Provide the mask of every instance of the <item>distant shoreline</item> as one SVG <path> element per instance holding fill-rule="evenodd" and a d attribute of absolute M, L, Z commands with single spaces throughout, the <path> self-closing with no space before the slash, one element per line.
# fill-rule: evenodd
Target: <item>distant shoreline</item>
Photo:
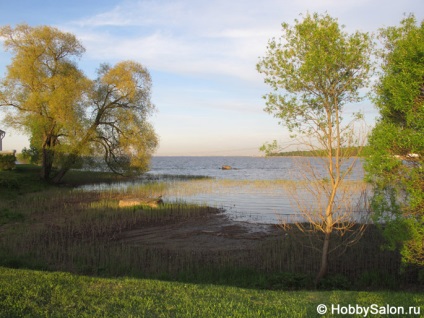
<path fill-rule="evenodd" d="M 258 155 L 154 155 L 151 157 L 178 157 L 182 158 L 185 157 L 189 158 L 194 157 L 224 157 L 259 158 L 286 157 L 327 157 L 327 154 L 325 150 L 317 150 L 313 151 L 307 150 L 298 150 L 294 151 L 280 152 Z M 363 147 L 350 147 L 342 148 L 342 157 L 366 157 L 368 150 L 368 146 Z M 334 152 L 333 156 L 336 154 Z"/>
<path fill-rule="evenodd" d="M 307 151 L 297 150 L 299 151 L 294 151 L 274 153 L 268 154 L 267 157 L 327 157 L 327 154 L 325 150 L 321 150 Z M 341 157 L 365 157 L 368 149 L 368 147 L 350 147 L 346 148 L 341 148 Z M 333 156 L 335 156 L 335 152 L 334 150 Z"/>

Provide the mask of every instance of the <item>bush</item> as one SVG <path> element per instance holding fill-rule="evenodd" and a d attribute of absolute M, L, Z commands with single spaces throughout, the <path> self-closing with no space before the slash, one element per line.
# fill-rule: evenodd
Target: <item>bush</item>
<path fill-rule="evenodd" d="M 323 278 L 320 282 L 318 286 L 319 289 L 330 290 L 338 289 L 339 290 L 349 290 L 351 287 L 351 283 L 347 277 L 343 275 L 339 274 L 335 274 L 333 275 L 329 275 Z"/>
<path fill-rule="evenodd" d="M 11 170 L 16 167 L 15 166 L 16 158 L 14 154 L 0 154 L 0 171 L 3 170 Z"/>
<path fill-rule="evenodd" d="M 382 288 L 395 289 L 397 285 L 396 279 L 393 275 L 376 270 L 370 270 L 372 271 L 367 271 L 362 274 L 359 279 L 357 283 L 358 287 L 362 289 L 367 288 L 375 289 L 376 288 Z"/>
<path fill-rule="evenodd" d="M 293 290 L 297 290 L 311 288 L 313 285 L 313 281 L 312 277 L 306 274 L 294 273 L 285 272 L 283 273 L 279 273 L 272 275 L 269 279 L 269 288 L 272 289 Z"/>

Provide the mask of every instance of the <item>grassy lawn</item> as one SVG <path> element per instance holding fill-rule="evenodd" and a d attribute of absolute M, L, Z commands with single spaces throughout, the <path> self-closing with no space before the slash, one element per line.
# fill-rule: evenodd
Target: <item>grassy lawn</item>
<path fill-rule="evenodd" d="M 52 273 L 36 271 L 9 269 L 0 267 L 0 317 L 7 317 L 331 317 L 343 315 L 319 315 L 316 308 L 320 304 L 324 304 L 331 308 L 331 304 L 369 306 L 373 304 L 379 306 L 403 306 L 409 310 L 409 306 L 420 307 L 421 315 L 396 315 L 396 317 L 424 317 L 424 293 L 390 292 L 320 291 L 269 291 L 203 284 L 191 284 L 144 279 L 119 278 L 115 279 L 94 278 L 59 272 Z M 385 313 L 369 315 L 375 317 L 387 317 Z"/>

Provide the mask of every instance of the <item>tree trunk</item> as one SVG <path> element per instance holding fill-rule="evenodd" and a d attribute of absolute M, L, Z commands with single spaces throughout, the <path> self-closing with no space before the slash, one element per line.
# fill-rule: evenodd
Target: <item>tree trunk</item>
<path fill-rule="evenodd" d="M 78 155 L 74 154 L 70 154 L 67 159 L 66 159 L 64 164 L 63 164 L 61 169 L 56 173 L 52 179 L 53 182 L 55 183 L 59 183 L 65 175 L 71 168 L 75 163 L 78 157 Z"/>
<path fill-rule="evenodd" d="M 40 176 L 43 180 L 48 181 L 50 180 L 50 175 L 52 170 L 53 164 L 53 162 L 54 152 L 46 148 L 42 148 L 42 168 L 40 174 Z"/>
<path fill-rule="evenodd" d="M 330 244 L 331 232 L 326 232 L 325 235 L 323 244 L 321 262 L 320 269 L 316 277 L 315 282 L 315 287 L 317 287 L 321 279 L 327 274 L 328 268 L 328 260 L 329 250 Z"/>
<path fill-rule="evenodd" d="M 50 133 L 45 133 L 44 140 L 42 146 L 42 166 L 41 173 L 40 177 L 44 180 L 46 181 L 50 181 L 50 176 L 52 171 L 55 154 L 55 148 L 57 141 L 57 137 L 52 134 L 52 131 L 48 132 Z"/>
<path fill-rule="evenodd" d="M 89 141 L 94 134 L 95 134 L 96 130 L 100 123 L 100 118 L 103 113 L 100 110 L 95 121 L 87 131 L 83 138 L 79 142 L 73 149 L 68 156 L 65 161 L 61 168 L 55 175 L 51 180 L 55 183 L 59 183 L 65 175 L 72 167 L 76 161 L 79 157 L 81 150 Z"/>
<path fill-rule="evenodd" d="M 61 168 L 55 175 L 52 179 L 52 182 L 57 184 L 58 183 L 60 182 L 65 175 L 69 170 L 69 168 Z"/>

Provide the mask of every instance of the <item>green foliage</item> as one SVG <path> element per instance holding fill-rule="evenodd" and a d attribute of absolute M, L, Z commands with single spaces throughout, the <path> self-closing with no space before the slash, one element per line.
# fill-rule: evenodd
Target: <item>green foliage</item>
<path fill-rule="evenodd" d="M 4 39 L 4 48 L 13 54 L 12 63 L 8 66 L 6 76 L 1 82 L 0 96 L 2 96 L 0 106 L 7 111 L 6 122 L 10 125 L 30 135 L 32 145 L 42 152 L 45 178 L 48 178 L 55 159 L 55 155 L 66 142 L 64 136 L 71 136 L 82 129 L 81 120 L 81 115 L 83 111 L 82 98 L 90 83 L 76 66 L 75 61 L 85 50 L 73 34 L 62 32 L 55 28 L 46 26 L 32 27 L 24 24 L 16 26 L 13 30 L 10 26 L 0 27 L 0 34 Z"/>
<path fill-rule="evenodd" d="M 312 288 L 313 284 L 313 279 L 311 276 L 306 274 L 292 273 L 284 272 L 286 273 L 278 273 L 271 276 L 268 283 L 271 289 L 294 290 L 301 290 L 308 289 Z"/>
<path fill-rule="evenodd" d="M 284 124 L 292 131 L 296 131 L 302 134 L 316 134 L 325 127 L 329 130 L 329 119 L 333 122 L 340 119 L 340 114 L 335 114 L 343 105 L 361 100 L 359 89 L 367 86 L 372 66 L 370 57 L 372 52 L 371 38 L 368 34 L 357 32 L 351 35 L 344 32 L 336 20 L 327 15 L 307 14 L 302 21 L 295 20 L 293 28 L 286 23 L 282 24 L 283 35 L 278 41 L 273 39 L 269 42 L 267 56 L 261 59 L 257 66 L 258 71 L 265 75 L 265 81 L 274 91 L 265 96 L 267 103 L 266 111 L 283 120 Z M 329 115 L 336 118 L 328 118 Z"/>
<path fill-rule="evenodd" d="M 276 155 L 276 154 L 278 150 L 278 145 L 276 140 L 275 140 L 271 143 L 265 143 L 265 144 L 261 146 L 259 150 L 262 152 L 265 152 L 265 155 L 268 156 L 272 156 Z"/>
<path fill-rule="evenodd" d="M 413 15 L 405 18 L 398 27 L 391 27 L 381 30 L 380 35 L 384 45 L 384 50 L 380 53 L 383 62 L 381 73 L 375 89 L 375 102 L 380 112 L 381 117 L 377 123 L 369 139 L 370 152 L 365 165 L 368 180 L 374 185 L 374 195 L 372 199 L 372 206 L 375 213 L 375 219 L 386 222 L 384 229 L 389 246 L 393 248 L 402 245 L 403 262 L 424 265 L 424 174 L 423 170 L 424 158 L 424 21 L 419 25 Z"/>
<path fill-rule="evenodd" d="M 206 284 L 227 285 L 235 286 L 245 288 L 250 288 L 272 290 L 300 290 L 311 289 L 313 286 L 313 280 L 312 276 L 305 274 L 285 272 L 267 273 L 244 268 L 233 268 L 235 267 L 216 270 L 203 271 L 195 273 L 191 272 L 184 272 L 178 275 L 178 281 L 187 281 Z"/>
<path fill-rule="evenodd" d="M 320 292 L 312 291 L 265 291 L 204 284 L 192 284 L 155 280 L 122 278 L 108 279 L 93 278 L 60 272 L 52 273 L 46 272 L 0 268 L 0 310 L 2 317 L 152 317 L 300 317 L 317 317 L 317 306 L 325 303 L 330 309 L 332 304 L 339 305 L 357 304 L 362 306 L 379 305 L 401 306 L 407 308 L 411 306 L 423 308 L 424 295 L 420 293 L 390 292 L 375 292 L 331 291 Z M 372 317 L 388 317 L 383 314 L 377 314 Z"/>
<path fill-rule="evenodd" d="M 335 290 L 333 289 L 340 290 L 349 290 L 351 287 L 351 283 L 347 277 L 343 275 L 339 274 L 334 274 L 336 275 L 329 275 L 323 278 L 320 282 L 318 286 L 319 289 L 328 290 Z"/>
<path fill-rule="evenodd" d="M 158 143 L 156 134 L 148 119 L 154 109 L 151 99 L 151 78 L 147 69 L 140 64 L 132 61 L 119 62 L 115 66 L 103 65 L 99 68 L 97 80 L 90 80 L 78 69 L 76 60 L 86 51 L 73 34 L 63 32 L 55 28 L 47 26 L 33 27 L 24 24 L 14 27 L 6 26 L 0 28 L 0 35 L 4 40 L 4 47 L 13 54 L 12 63 L 8 66 L 6 76 L 0 83 L 0 106 L 8 112 L 5 120 L 7 124 L 31 136 L 31 148 L 23 152 L 23 157 L 29 159 L 31 163 L 42 163 L 41 176 L 47 181 L 59 182 L 68 171 L 80 163 L 80 156 L 97 156 L 103 158 L 110 169 L 116 173 L 127 174 L 143 172 L 147 169 L 149 160 Z"/>
<path fill-rule="evenodd" d="M 358 102 L 366 97 L 361 95 L 361 89 L 368 86 L 373 70 L 372 56 L 374 48 L 371 35 L 357 31 L 351 34 L 345 32 L 336 19 L 327 14 L 307 13 L 301 21 L 296 19 L 293 27 L 286 23 L 282 23 L 282 35 L 278 40 L 274 38 L 269 41 L 266 54 L 257 65 L 257 70 L 265 76 L 265 83 L 271 87 L 272 91 L 264 96 L 266 103 L 265 111 L 273 115 L 291 132 L 300 135 L 299 144 L 313 152 L 315 156 L 325 154 L 320 167 L 305 164 L 299 168 L 305 179 L 311 180 L 322 179 L 327 180 L 325 188 L 313 182 L 306 190 L 312 197 L 317 198 L 314 207 L 307 206 L 299 192 L 306 189 L 295 189 L 291 191 L 292 197 L 303 213 L 303 217 L 313 224 L 316 231 L 324 233 L 325 237 L 322 246 L 322 261 L 316 280 L 319 281 L 327 272 L 331 235 L 335 229 L 343 232 L 352 230 L 356 224 L 348 217 L 349 212 L 346 203 L 352 199 L 340 190 L 340 185 L 352 170 L 355 160 L 347 163 L 347 168 L 341 167 L 354 155 L 350 149 L 362 149 L 365 143 L 365 139 L 355 125 L 364 119 L 361 114 L 355 114 L 350 122 L 343 124 L 343 109 L 346 104 Z M 268 154 L 277 148 L 276 141 L 271 144 L 265 144 L 261 149 Z M 321 215 L 316 218 L 316 211 L 326 211 Z M 325 171 L 327 175 L 321 176 L 318 170 Z M 343 228 L 338 227 L 338 223 L 343 223 Z"/>
<path fill-rule="evenodd" d="M 326 157 L 328 153 L 324 150 L 316 150 L 312 151 L 308 150 L 301 151 L 301 150 L 294 151 L 274 152 L 278 148 L 277 146 L 270 149 L 260 149 L 261 151 L 265 151 L 267 156 L 291 156 L 314 157 Z M 367 156 L 368 147 L 350 147 L 341 149 L 341 155 L 347 157 L 363 157 Z M 337 151 L 333 148 L 333 155 L 334 157 Z"/>
<path fill-rule="evenodd" d="M 11 170 L 15 168 L 15 166 L 16 158 L 14 154 L 1 154 L 0 152 L 0 171 L 5 170 Z"/>
<path fill-rule="evenodd" d="M 34 192 L 38 192 L 46 189 L 49 185 L 42 181 L 40 181 L 39 173 L 40 171 L 40 167 L 31 165 L 18 164 L 14 170 L 8 171 L 0 171 L 0 203 L 6 203 L 7 201 L 16 199 L 19 195 L 26 194 Z"/>
<path fill-rule="evenodd" d="M 362 273 L 360 277 L 356 283 L 356 288 L 367 289 L 373 289 L 377 288 L 382 289 L 395 289 L 398 283 L 393 275 L 379 271 L 371 270 Z"/>
<path fill-rule="evenodd" d="M 18 159 L 23 162 L 33 164 L 40 164 L 41 162 L 41 157 L 40 150 L 37 148 L 33 146 L 30 146 L 30 148 L 23 148 L 22 152 L 18 155 Z"/>
<path fill-rule="evenodd" d="M 104 64 L 98 71 L 98 77 L 94 83 L 91 109 L 98 117 L 92 119 L 92 123 L 88 132 L 84 137 L 94 141 L 97 146 L 91 150 L 94 154 L 103 155 L 106 164 L 112 171 L 122 174 L 128 174 L 144 172 L 148 169 L 149 160 L 158 143 L 157 137 L 152 126 L 147 120 L 154 110 L 154 106 L 151 101 L 151 78 L 147 69 L 140 64 L 132 61 L 124 61 L 112 66 Z"/>

